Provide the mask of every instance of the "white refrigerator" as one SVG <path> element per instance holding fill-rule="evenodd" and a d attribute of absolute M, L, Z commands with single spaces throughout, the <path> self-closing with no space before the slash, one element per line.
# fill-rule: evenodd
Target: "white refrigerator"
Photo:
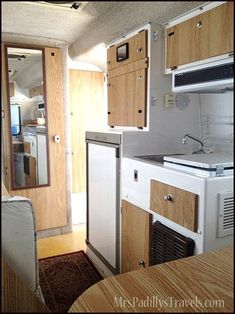
<path fill-rule="evenodd" d="M 87 152 L 87 239 L 86 241 L 88 246 L 99 259 L 114 273 L 119 273 L 119 237 L 120 231 L 119 229 L 120 193 L 120 135 L 116 134 L 112 134 L 104 137 L 96 133 L 89 133 L 86 138 Z"/>

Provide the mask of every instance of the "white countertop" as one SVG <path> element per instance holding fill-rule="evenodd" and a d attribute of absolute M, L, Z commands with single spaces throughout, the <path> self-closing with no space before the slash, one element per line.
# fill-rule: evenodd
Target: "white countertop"
<path fill-rule="evenodd" d="M 225 167 L 223 168 L 233 167 L 233 156 L 232 154 L 224 153 L 210 153 L 208 154 L 196 154 L 186 155 L 172 156 L 168 156 L 164 157 L 164 161 L 168 161 L 173 163 L 202 168 L 208 169 L 213 168 L 220 166 Z"/>

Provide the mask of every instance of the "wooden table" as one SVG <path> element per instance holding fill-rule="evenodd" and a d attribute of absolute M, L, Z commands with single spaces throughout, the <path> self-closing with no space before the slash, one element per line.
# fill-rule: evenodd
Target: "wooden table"
<path fill-rule="evenodd" d="M 130 272 L 107 278 L 87 289 L 72 305 L 69 312 L 175 312 L 233 312 L 233 251 L 232 247 L 228 247 L 219 250 L 154 266 L 139 270 Z"/>

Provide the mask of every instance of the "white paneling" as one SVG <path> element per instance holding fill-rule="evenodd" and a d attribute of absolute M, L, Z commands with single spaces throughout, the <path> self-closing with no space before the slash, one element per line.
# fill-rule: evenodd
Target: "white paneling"
<path fill-rule="evenodd" d="M 203 139 L 208 147 L 214 152 L 220 151 L 231 152 L 233 151 L 233 129 L 234 125 L 233 118 L 233 105 L 234 107 L 233 98 L 233 92 L 229 92 L 224 94 L 200 94 L 201 118 L 201 131 Z"/>

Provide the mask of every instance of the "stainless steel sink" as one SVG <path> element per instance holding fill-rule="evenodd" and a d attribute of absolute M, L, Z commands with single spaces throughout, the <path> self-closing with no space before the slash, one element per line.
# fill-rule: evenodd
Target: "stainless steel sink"
<path fill-rule="evenodd" d="M 138 156 L 134 156 L 137 158 L 149 161 L 152 161 L 162 163 L 164 162 L 164 157 L 166 156 L 170 156 L 183 155 L 185 154 L 166 154 L 162 155 L 150 155 Z"/>

